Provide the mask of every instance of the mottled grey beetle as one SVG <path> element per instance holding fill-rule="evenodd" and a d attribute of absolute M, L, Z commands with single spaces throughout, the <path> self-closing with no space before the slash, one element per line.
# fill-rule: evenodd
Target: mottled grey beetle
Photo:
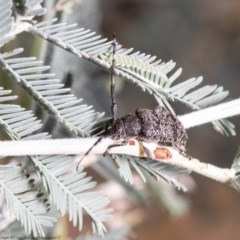
<path fill-rule="evenodd" d="M 135 138 L 141 141 L 152 142 L 167 146 L 172 146 L 177 148 L 182 151 L 185 151 L 185 147 L 187 139 L 188 139 L 186 131 L 183 126 L 181 122 L 172 114 L 159 105 L 158 107 L 153 110 L 145 109 L 140 108 L 136 110 L 135 115 L 131 114 L 128 114 L 116 120 L 112 127 L 110 131 L 107 135 L 113 139 L 121 139 L 126 140 L 124 143 L 131 138 Z"/>
<path fill-rule="evenodd" d="M 105 137 L 109 137 L 116 140 L 122 140 L 121 144 L 114 144 L 109 146 L 106 150 L 104 154 L 108 153 L 108 150 L 113 147 L 126 145 L 128 143 L 129 139 L 134 138 L 138 140 L 147 156 L 151 157 L 150 151 L 142 145 L 142 141 L 148 142 L 152 142 L 157 143 L 164 146 L 171 146 L 177 148 L 181 153 L 185 154 L 185 147 L 187 139 L 188 139 L 186 131 L 181 122 L 172 114 L 159 105 L 158 107 L 153 110 L 145 109 L 140 108 L 135 111 L 135 115 L 131 114 L 131 113 L 124 116 L 115 120 L 109 132 L 99 138 L 85 154 L 78 164 L 77 168 L 84 157 L 88 155 L 91 150 Z"/>
<path fill-rule="evenodd" d="M 123 143 L 119 144 L 110 145 L 105 153 L 107 153 L 109 149 L 113 147 L 127 144 L 130 138 L 135 138 L 141 143 L 142 141 L 151 142 L 157 143 L 166 146 L 171 146 L 175 147 L 183 153 L 185 153 L 185 147 L 187 139 L 188 139 L 186 131 L 182 124 L 178 119 L 178 118 L 163 108 L 164 107 L 159 106 L 153 110 L 145 109 L 138 108 L 135 112 L 135 114 L 128 114 L 122 117 L 117 119 L 117 106 L 115 100 L 114 91 L 115 81 L 114 83 L 115 60 L 116 48 L 117 44 L 116 39 L 114 34 L 113 36 L 112 49 L 112 63 L 110 69 L 111 77 L 111 97 L 112 103 L 111 108 L 113 120 L 112 126 L 109 132 L 99 138 L 93 145 L 85 154 L 79 162 L 77 166 L 78 167 L 84 157 L 89 154 L 93 147 L 99 143 L 103 137 L 109 137 L 116 140 L 121 139 Z M 145 152 L 148 156 L 150 155 L 148 149 L 144 148 L 142 144 L 141 144 Z"/>

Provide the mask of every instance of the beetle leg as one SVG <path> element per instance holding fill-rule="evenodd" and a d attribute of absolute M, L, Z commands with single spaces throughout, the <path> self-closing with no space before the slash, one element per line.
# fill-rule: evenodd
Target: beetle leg
<path fill-rule="evenodd" d="M 117 144 L 113 144 L 108 146 L 106 150 L 103 154 L 103 156 L 107 156 L 105 155 L 109 154 L 109 150 L 114 147 L 118 147 L 127 145 L 128 144 L 128 140 L 126 140 L 124 139 L 121 143 Z"/>
<path fill-rule="evenodd" d="M 150 150 L 144 146 L 141 140 L 139 139 L 137 139 L 137 140 L 139 144 L 140 151 L 140 155 L 144 155 L 144 154 L 148 156 L 146 157 L 152 158 L 152 155 Z"/>

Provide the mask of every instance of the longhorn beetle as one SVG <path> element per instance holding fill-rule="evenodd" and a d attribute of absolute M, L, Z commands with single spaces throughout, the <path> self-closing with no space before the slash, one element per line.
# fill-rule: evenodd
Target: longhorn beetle
<path fill-rule="evenodd" d="M 114 78 L 115 61 L 116 47 L 116 39 L 114 33 L 112 44 L 112 62 L 110 70 L 111 84 L 111 99 L 112 103 L 111 107 L 112 117 L 113 117 L 112 124 L 110 131 L 106 130 L 107 133 L 99 138 L 85 154 L 79 162 L 77 166 L 78 167 L 84 157 L 89 154 L 93 147 L 99 143 L 103 137 L 109 137 L 116 140 L 122 139 L 122 144 L 117 144 L 111 145 L 106 149 L 106 153 L 110 148 L 127 144 L 129 139 L 133 138 L 137 139 L 140 143 L 143 141 L 148 142 L 152 142 L 160 144 L 166 146 L 172 146 L 177 148 L 181 152 L 185 153 L 185 147 L 187 139 L 188 139 L 186 131 L 179 119 L 175 116 L 160 106 L 157 107 L 153 110 L 139 108 L 135 111 L 135 115 L 130 113 L 122 117 L 117 119 L 117 107 L 114 94 L 114 89 L 115 85 Z M 145 153 L 148 155 L 148 150 L 144 148 Z"/>

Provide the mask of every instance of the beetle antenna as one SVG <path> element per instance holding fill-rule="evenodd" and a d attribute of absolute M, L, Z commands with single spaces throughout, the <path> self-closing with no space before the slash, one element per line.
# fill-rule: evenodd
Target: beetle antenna
<path fill-rule="evenodd" d="M 111 100 L 112 102 L 111 109 L 113 120 L 113 125 L 116 121 L 117 117 L 117 107 L 115 99 L 115 90 L 114 92 L 115 84 L 114 77 L 115 63 L 115 59 L 116 47 L 117 43 L 115 33 L 113 33 L 112 46 L 112 61 L 110 70 L 111 88 Z M 105 134 L 97 139 L 97 140 L 88 150 L 79 161 L 76 167 L 77 171 L 78 171 L 79 166 L 83 160 L 91 151 L 102 139 L 104 136 L 105 138 L 108 128 L 108 123 L 107 123 L 105 131 Z"/>
<path fill-rule="evenodd" d="M 111 87 L 111 99 L 112 103 L 111 108 L 113 120 L 113 122 L 114 124 L 117 118 L 117 107 L 115 99 L 115 83 L 114 79 L 115 63 L 116 46 L 117 45 L 116 36 L 115 32 L 114 34 L 113 32 L 112 49 L 112 62 L 110 71 Z"/>

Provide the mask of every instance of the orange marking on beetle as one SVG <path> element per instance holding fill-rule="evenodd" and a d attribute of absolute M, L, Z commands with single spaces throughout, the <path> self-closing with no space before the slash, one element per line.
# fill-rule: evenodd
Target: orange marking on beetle
<path fill-rule="evenodd" d="M 130 139 L 128 143 L 130 144 L 128 145 L 135 145 L 135 141 L 131 139 Z"/>
<path fill-rule="evenodd" d="M 172 156 L 171 152 L 166 148 L 162 147 L 157 147 L 154 151 L 155 157 L 158 159 L 162 160 L 166 159 L 170 159 Z"/>

